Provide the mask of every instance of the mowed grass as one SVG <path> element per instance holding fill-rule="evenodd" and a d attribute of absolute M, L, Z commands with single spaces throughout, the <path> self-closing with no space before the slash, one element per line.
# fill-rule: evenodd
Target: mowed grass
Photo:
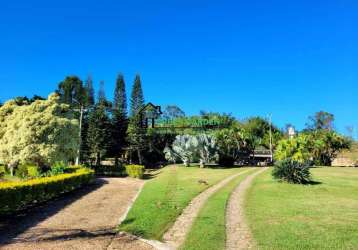
<path fill-rule="evenodd" d="M 171 166 L 163 168 L 157 176 L 147 182 L 139 196 L 135 202 L 124 222 L 119 226 L 119 230 L 124 231 L 149 239 L 155 239 L 160 240 L 165 233 L 175 221 L 175 220 L 194 197 L 210 186 L 231 175 L 244 170 L 240 168 L 222 169 L 212 169 L 206 168 L 202 169 L 195 167 Z M 199 180 L 205 180 L 209 185 L 199 183 Z"/>
<path fill-rule="evenodd" d="M 254 169 L 252 168 L 243 174 L 237 177 L 230 182 L 211 196 L 201 210 L 186 238 L 186 240 L 181 249 L 190 250 L 218 250 L 225 249 L 226 234 L 225 221 L 226 208 L 230 195 L 232 192 L 246 176 L 253 173 Z"/>
<path fill-rule="evenodd" d="M 245 207 L 248 220 L 259 249 L 358 249 L 358 169 L 350 168 L 339 168 L 327 167 L 311 169 L 315 181 L 321 182 L 321 184 L 311 185 L 299 185 L 280 183 L 273 180 L 271 176 L 271 170 L 257 177 L 253 182 L 253 186 L 249 189 Z"/>

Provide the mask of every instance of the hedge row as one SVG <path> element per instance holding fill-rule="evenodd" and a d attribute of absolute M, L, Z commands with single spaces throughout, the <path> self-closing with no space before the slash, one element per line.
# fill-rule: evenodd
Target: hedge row
<path fill-rule="evenodd" d="M 20 182 L 12 182 L 0 183 L 0 215 L 6 215 L 25 208 L 33 204 L 46 201 L 62 194 L 73 190 L 83 185 L 88 183 L 94 178 L 94 171 L 84 168 L 80 168 L 73 172 L 50 177 L 41 178 Z"/>

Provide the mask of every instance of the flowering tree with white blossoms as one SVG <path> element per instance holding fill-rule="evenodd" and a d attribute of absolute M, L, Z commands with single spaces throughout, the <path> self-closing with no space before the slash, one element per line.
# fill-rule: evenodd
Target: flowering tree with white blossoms
<path fill-rule="evenodd" d="M 57 161 L 62 161 L 67 162 L 75 158 L 79 140 L 78 137 L 78 122 L 74 117 L 68 106 L 59 102 L 59 96 L 56 94 L 51 94 L 47 100 L 38 100 L 28 105 L 18 106 L 14 100 L 7 101 L 0 109 L 0 163 L 8 165 L 11 169 L 20 163 L 31 162 L 35 163 L 40 166 L 52 164 Z"/>

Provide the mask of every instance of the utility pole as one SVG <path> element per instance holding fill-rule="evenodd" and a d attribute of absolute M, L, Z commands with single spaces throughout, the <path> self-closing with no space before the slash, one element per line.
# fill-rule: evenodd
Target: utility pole
<path fill-rule="evenodd" d="M 80 164 L 81 145 L 82 143 L 82 128 L 83 118 L 84 108 L 82 104 L 80 107 L 80 111 L 79 128 L 79 143 L 77 151 L 77 155 L 75 164 L 78 165 Z"/>

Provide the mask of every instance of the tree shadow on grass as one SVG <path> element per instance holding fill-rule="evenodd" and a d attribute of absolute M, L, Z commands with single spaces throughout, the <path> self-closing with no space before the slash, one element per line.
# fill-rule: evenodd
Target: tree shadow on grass
<path fill-rule="evenodd" d="M 323 184 L 323 183 L 319 181 L 314 181 L 312 180 L 308 182 L 303 185 L 319 185 Z"/>
<path fill-rule="evenodd" d="M 44 203 L 39 204 L 28 209 L 9 216 L 4 216 L 0 217 L 0 245 L 11 243 L 16 237 L 24 232 L 28 229 L 40 223 L 50 217 L 56 214 L 68 206 L 72 203 L 84 196 L 96 190 L 101 187 L 108 182 L 102 179 L 97 179 L 94 183 L 88 185 L 81 188 L 68 193 L 64 194 L 59 197 Z"/>

